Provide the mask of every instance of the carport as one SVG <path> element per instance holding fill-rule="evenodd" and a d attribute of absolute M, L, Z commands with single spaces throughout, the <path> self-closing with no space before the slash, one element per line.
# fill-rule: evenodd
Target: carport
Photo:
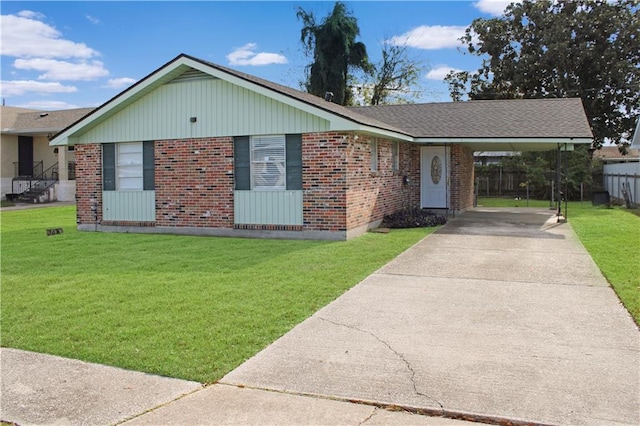
<path fill-rule="evenodd" d="M 472 151 L 557 151 L 555 199 L 561 201 L 562 152 L 570 152 L 578 144 L 592 144 L 593 136 L 581 100 L 577 98 L 542 99 L 484 100 L 478 101 L 357 107 L 357 112 L 407 131 L 414 136 L 414 142 L 420 145 L 421 207 L 435 207 L 450 208 L 451 181 L 457 179 L 467 183 L 466 191 L 473 191 L 473 168 L 466 170 L 458 164 L 451 168 L 451 150 L 458 145 Z M 435 179 L 439 174 L 438 168 L 443 168 L 446 179 Z M 461 176 L 452 176 L 449 170 L 456 170 Z M 560 215 L 560 202 L 558 202 L 558 215 Z"/>

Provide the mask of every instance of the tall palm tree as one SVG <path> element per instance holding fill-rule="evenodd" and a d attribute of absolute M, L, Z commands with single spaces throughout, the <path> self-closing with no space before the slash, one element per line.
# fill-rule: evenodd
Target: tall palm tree
<path fill-rule="evenodd" d="M 323 97 L 328 92 L 333 93 L 333 102 L 343 105 L 351 104 L 352 93 L 347 84 L 350 68 L 358 68 L 367 73 L 371 73 L 372 67 L 369 61 L 364 43 L 354 41 L 360 32 L 356 18 L 351 15 L 342 2 L 336 2 L 332 12 L 318 25 L 313 13 L 304 11 L 301 7 L 297 11 L 297 17 L 304 23 L 301 32 L 301 40 L 308 55 L 312 54 L 313 62 L 307 66 L 307 80 L 305 84 L 307 92 Z"/>

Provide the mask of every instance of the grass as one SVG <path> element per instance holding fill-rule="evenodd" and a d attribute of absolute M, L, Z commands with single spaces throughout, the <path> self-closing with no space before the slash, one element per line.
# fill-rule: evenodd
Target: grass
<path fill-rule="evenodd" d="M 264 240 L 181 236 L 76 232 L 75 227 L 75 206 L 2 212 L 1 249 L 2 292 L 1 296 L 2 346 L 47 353 L 162 375 L 204 382 L 215 381 L 435 229 L 394 230 L 388 234 L 368 234 L 347 242 Z M 64 228 L 63 234 L 46 236 L 47 228 Z"/>
<path fill-rule="evenodd" d="M 583 244 L 635 321 L 640 325 L 640 274 L 638 268 L 640 264 L 640 218 L 638 214 L 638 209 L 630 210 L 624 207 L 609 208 L 605 206 L 594 207 L 588 202 L 569 202 L 567 217 L 569 222 Z M 488 207 L 522 207 L 521 200 L 490 198 L 480 198 L 478 204 Z M 530 200 L 530 207 L 549 207 L 549 201 L 542 201 Z"/>

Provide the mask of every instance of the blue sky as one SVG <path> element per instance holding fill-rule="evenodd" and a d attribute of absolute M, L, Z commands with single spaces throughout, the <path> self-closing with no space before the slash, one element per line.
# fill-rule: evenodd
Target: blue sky
<path fill-rule="evenodd" d="M 8 1 L 1 2 L 1 95 L 6 105 L 42 109 L 58 109 L 98 106 L 180 54 L 184 53 L 298 89 L 309 59 L 305 57 L 300 41 L 301 22 L 296 17 L 297 6 L 314 13 L 319 21 L 331 11 L 335 2 L 304 2 L 290 1 L 270 2 L 218 1 L 172 2 Z M 476 70 L 481 59 L 460 53 L 457 40 L 474 18 L 499 15 L 509 0 L 475 0 L 471 1 L 359 1 L 345 2 L 359 22 L 360 40 L 366 44 L 371 62 L 379 61 L 382 42 L 403 40 L 408 44 L 410 56 L 423 64 L 418 100 L 422 102 L 450 101 L 447 88 L 441 79 L 449 69 Z"/>

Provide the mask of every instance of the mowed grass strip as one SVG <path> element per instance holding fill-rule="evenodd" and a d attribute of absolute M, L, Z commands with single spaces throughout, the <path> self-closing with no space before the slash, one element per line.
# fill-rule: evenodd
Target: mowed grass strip
<path fill-rule="evenodd" d="M 576 203 L 575 208 L 569 207 L 569 222 L 579 238 L 636 322 L 640 326 L 640 217 L 624 207 L 611 208 L 601 207 L 592 207 L 587 204 L 580 205 Z"/>
<path fill-rule="evenodd" d="M 53 207 L 41 209 L 2 212 L 1 268 L 2 276 L 1 298 L 2 346 L 52 354 L 157 374 L 204 382 L 214 382 L 371 273 L 436 229 L 393 230 L 388 234 L 368 234 L 347 242 L 272 240 L 81 232 L 75 230 L 75 207 Z M 48 228 L 64 228 L 63 234 L 46 236 Z"/>
<path fill-rule="evenodd" d="M 587 250 L 622 302 L 638 324 L 640 325 L 640 217 L 637 210 L 629 210 L 624 207 L 609 208 L 605 206 L 592 206 L 590 202 L 569 202 L 567 216 L 570 224 Z M 524 200 L 517 200 L 506 198 L 480 198 L 478 204 L 487 207 L 523 207 Z M 533 207 L 547 207 L 550 201 L 530 200 L 529 205 Z M 563 202 L 563 215 L 565 207 Z"/>

